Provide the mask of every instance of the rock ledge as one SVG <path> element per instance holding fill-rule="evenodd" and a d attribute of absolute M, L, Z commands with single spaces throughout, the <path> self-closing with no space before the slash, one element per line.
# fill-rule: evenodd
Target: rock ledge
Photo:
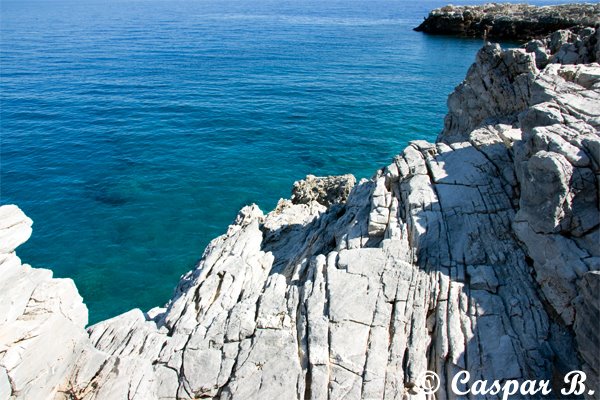
<path fill-rule="evenodd" d="M 524 40 L 543 37 L 557 30 L 572 28 L 577 26 L 586 27 L 596 27 L 600 22 L 600 4 L 589 4 L 579 3 L 540 7 L 523 4 L 499 3 L 489 3 L 484 5 L 474 6 L 454 6 L 450 5 L 433 10 L 425 20 L 414 30 L 432 34 L 453 35 L 471 37 L 483 37 L 496 40 Z"/>

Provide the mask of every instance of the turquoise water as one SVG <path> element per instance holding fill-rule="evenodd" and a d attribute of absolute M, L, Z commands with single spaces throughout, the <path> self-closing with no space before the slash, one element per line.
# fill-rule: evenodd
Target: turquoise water
<path fill-rule="evenodd" d="M 145 309 L 166 303 L 180 275 L 195 265 L 209 239 L 223 233 L 241 206 L 254 202 L 269 211 L 280 197 L 288 197 L 292 182 L 310 173 L 320 175 L 350 173 L 367 178 L 414 139 L 433 140 L 442 127 L 446 97 L 463 77 L 482 41 L 427 36 L 411 31 L 431 9 L 445 4 L 440 1 L 306 1 L 232 1 L 228 0 L 136 1 L 1 1 L 1 202 L 18 204 L 35 222 L 32 239 L 18 250 L 24 262 L 54 270 L 56 277 L 73 277 L 89 309 L 92 323 L 135 307 Z"/>

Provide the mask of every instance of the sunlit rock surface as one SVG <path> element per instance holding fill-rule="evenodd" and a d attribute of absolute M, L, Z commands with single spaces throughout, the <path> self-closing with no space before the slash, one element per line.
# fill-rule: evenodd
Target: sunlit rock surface
<path fill-rule="evenodd" d="M 438 399 L 454 398 L 449 383 L 457 371 L 468 370 L 475 379 L 547 379 L 557 384 L 569 370 L 584 369 L 598 393 L 599 282 L 600 76 L 598 31 L 589 30 L 581 34 L 559 33 L 562 44 L 549 46 L 553 39 L 528 44 L 526 49 L 504 50 L 495 45 L 485 45 L 467 76 L 450 97 L 446 126 L 436 143 L 413 142 L 387 166 L 354 186 L 353 178 L 314 181 L 314 177 L 298 183 L 294 200 L 281 200 L 274 211 L 265 214 L 255 206 L 244 207 L 226 233 L 210 242 L 198 266 L 182 277 L 169 304 L 144 312 L 136 309 L 85 329 L 87 311 L 71 280 L 53 279 L 50 271 L 23 266 L 13 250 L 31 234 L 31 221 L 15 206 L 0 207 L 0 398 L 71 399 L 389 399 L 424 398 L 422 377 L 426 370 L 436 371 L 442 379 Z M 564 46 L 581 42 L 576 58 Z"/>

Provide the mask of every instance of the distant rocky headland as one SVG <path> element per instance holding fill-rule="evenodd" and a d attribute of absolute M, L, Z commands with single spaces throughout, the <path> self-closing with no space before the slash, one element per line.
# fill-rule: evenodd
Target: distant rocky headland
<path fill-rule="evenodd" d="M 600 82 L 600 30 L 590 26 L 576 31 L 562 30 L 518 49 L 503 49 L 497 44 L 484 44 L 467 74 L 449 98 L 445 125 L 436 142 L 414 141 L 388 165 L 377 170 L 372 179 L 356 182 L 352 176 L 319 178 L 312 175 L 294 185 L 292 200 L 283 200 L 267 215 L 254 205 L 243 208 L 225 234 L 211 241 L 198 265 L 182 277 L 167 306 L 144 311 L 136 309 L 86 328 L 88 312 L 71 279 L 53 279 L 51 271 L 22 264 L 14 249 L 30 237 L 32 221 L 15 205 L 0 206 L 0 399 L 425 399 L 429 384 L 423 378 L 428 369 L 440 375 L 437 399 L 458 398 L 452 393 L 452 378 L 465 370 L 475 379 L 506 381 L 548 380 L 556 399 L 564 376 L 577 369 L 587 373 L 586 387 L 600 395 Z M 479 394 L 457 397 L 481 399 Z M 598 398 L 586 391 L 585 398 Z"/>
<path fill-rule="evenodd" d="M 589 4 L 579 3 L 549 6 L 535 6 L 524 4 L 500 3 L 491 3 L 477 6 L 454 6 L 450 5 L 433 10 L 429 15 L 415 30 L 431 34 L 452 35 L 471 37 L 483 37 L 496 40 L 526 40 L 543 37 L 557 30 L 577 27 L 598 26 L 600 22 L 600 4 Z"/>

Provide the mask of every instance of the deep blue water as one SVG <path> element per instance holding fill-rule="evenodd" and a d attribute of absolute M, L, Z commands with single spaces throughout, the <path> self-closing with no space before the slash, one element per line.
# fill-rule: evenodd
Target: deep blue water
<path fill-rule="evenodd" d="M 442 127 L 446 97 L 463 77 L 482 41 L 428 36 L 411 31 L 432 8 L 444 5 L 443 1 L 334 0 L 258 1 L 207 0 L 1 1 L 1 118 L 0 203 L 16 203 L 35 221 L 33 237 L 17 251 L 25 263 L 52 269 L 58 277 L 73 277 L 89 309 L 92 323 L 135 307 L 146 309 L 166 303 L 180 275 L 192 267 L 211 238 L 223 233 L 241 206 L 255 202 L 267 211 L 282 197 L 288 197 L 292 183 L 310 173 L 319 175 L 349 173 L 369 178 L 377 168 L 387 164 L 411 139 L 433 140 Z"/>

